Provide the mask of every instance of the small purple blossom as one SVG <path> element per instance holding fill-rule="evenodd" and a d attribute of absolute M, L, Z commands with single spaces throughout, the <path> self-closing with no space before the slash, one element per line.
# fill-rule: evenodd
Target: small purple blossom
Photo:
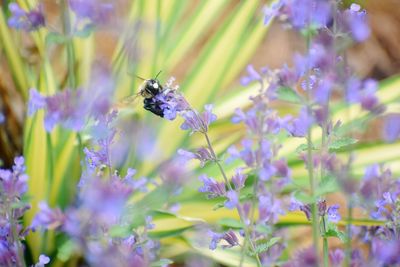
<path fill-rule="evenodd" d="M 369 79 L 365 81 L 363 91 L 361 96 L 360 97 L 361 104 L 362 108 L 369 111 L 373 111 L 377 106 L 379 102 L 378 98 L 375 95 L 376 90 L 377 92 L 378 86 L 378 82 L 374 80 L 370 79 Z"/>
<path fill-rule="evenodd" d="M 331 18 L 331 7 L 328 1 L 306 0 L 280 0 L 264 11 L 265 15 L 264 24 L 268 23 L 274 15 L 289 22 L 291 26 L 297 30 L 301 30 L 311 28 L 321 28 L 326 27 L 328 23 Z"/>
<path fill-rule="evenodd" d="M 43 267 L 50 262 L 50 258 L 45 255 L 41 254 L 39 257 L 39 262 L 35 264 L 35 266 L 33 267 Z"/>
<path fill-rule="evenodd" d="M 313 247 L 308 247 L 310 248 L 307 248 L 297 252 L 293 260 L 292 261 L 294 267 L 315 267 L 320 266 L 319 261 L 318 263 L 318 258 Z"/>
<path fill-rule="evenodd" d="M 273 3 L 268 7 L 264 8 L 264 23 L 265 25 L 269 24 L 272 19 L 277 16 L 280 15 L 280 12 L 279 12 L 282 7 L 284 3 L 282 0 L 280 0 Z"/>
<path fill-rule="evenodd" d="M 224 205 L 225 207 L 229 209 L 233 209 L 236 208 L 239 203 L 239 197 L 237 192 L 232 190 L 231 190 L 227 192 L 226 193 L 226 197 L 228 198 Z"/>
<path fill-rule="evenodd" d="M 394 266 L 400 263 L 400 241 L 399 239 L 391 240 L 384 240 L 377 238 L 375 238 L 372 242 L 372 252 L 375 258 L 385 266 Z"/>
<path fill-rule="evenodd" d="M 247 76 L 243 76 L 241 79 L 241 84 L 244 86 L 246 86 L 250 84 L 251 82 L 256 81 L 261 83 L 262 85 L 263 81 L 262 74 L 258 73 L 254 68 L 252 65 L 248 65 L 246 69 L 248 74 Z M 262 72 L 265 72 L 265 70 L 262 70 Z"/>
<path fill-rule="evenodd" d="M 336 204 L 328 207 L 327 212 L 328 221 L 335 223 L 339 222 L 341 218 L 340 214 L 338 213 L 339 207 L 340 206 Z"/>
<path fill-rule="evenodd" d="M 332 265 L 333 266 L 337 266 L 337 267 L 341 266 L 341 264 L 345 256 L 344 251 L 340 249 L 337 249 L 329 251 L 329 259 Z"/>
<path fill-rule="evenodd" d="M 236 169 L 235 173 L 232 177 L 231 180 L 234 185 L 236 190 L 240 190 L 241 189 L 245 186 L 245 182 L 248 176 L 242 173 L 242 169 L 238 168 L 239 169 Z"/>
<path fill-rule="evenodd" d="M 155 105 L 160 107 L 163 113 L 163 118 L 170 120 L 174 120 L 178 114 L 183 114 L 192 110 L 186 100 L 183 96 L 177 89 L 179 87 L 175 86 L 173 89 L 171 80 L 165 86 L 163 91 L 155 96 L 151 101 L 155 101 Z"/>
<path fill-rule="evenodd" d="M 94 79 L 86 90 L 82 89 L 73 90 L 69 89 L 59 92 L 54 95 L 45 97 L 43 96 L 35 89 L 30 89 L 30 98 L 28 106 L 28 114 L 32 115 L 40 109 L 45 109 L 46 113 L 45 112 L 44 124 L 46 131 L 50 132 L 57 124 L 61 124 L 64 127 L 76 131 L 81 131 L 90 118 L 97 119 L 107 114 L 111 106 L 111 102 L 113 90 L 113 81 L 106 71 L 98 67 L 94 69 Z"/>
<path fill-rule="evenodd" d="M 0 113 L 0 125 L 4 123 L 6 119 L 4 114 L 1 112 Z"/>
<path fill-rule="evenodd" d="M 33 219 L 31 227 L 34 229 L 40 228 L 49 229 L 55 229 L 59 227 L 63 224 L 65 216 L 59 208 L 54 209 L 50 209 L 47 203 L 43 202 L 40 203 L 39 204 L 39 211 Z"/>
<path fill-rule="evenodd" d="M 206 133 L 211 122 L 215 121 L 218 117 L 216 115 L 212 113 L 212 105 L 209 104 L 204 106 L 205 110 L 201 115 L 199 114 L 194 110 L 188 110 L 182 113 L 182 117 L 183 117 L 185 121 L 184 122 L 181 126 L 181 129 L 186 130 L 191 130 L 191 133 L 197 132 Z"/>
<path fill-rule="evenodd" d="M 19 257 L 24 253 L 22 241 L 32 228 L 26 228 L 21 224 L 24 213 L 30 209 L 30 205 L 23 200 L 28 188 L 27 183 L 28 177 L 25 171 L 24 157 L 16 157 L 14 160 L 14 164 L 12 170 L 4 169 L 0 169 L 0 252 L 0 266 L 23 266 L 23 260 Z"/>
<path fill-rule="evenodd" d="M 198 149 L 197 149 L 196 153 L 195 153 L 181 149 L 178 150 L 178 154 L 188 159 L 188 160 L 192 159 L 196 159 L 200 161 L 200 166 L 202 167 L 209 161 L 213 161 L 215 160 L 211 154 L 211 153 L 209 150 L 209 149 L 203 147 Z"/>
<path fill-rule="evenodd" d="M 96 24 L 103 24 L 108 21 L 112 12 L 114 8 L 112 1 L 90 0 L 69 0 L 69 4 L 72 11 L 76 14 L 79 19 L 88 19 L 91 23 Z"/>
<path fill-rule="evenodd" d="M 237 237 L 235 233 L 231 230 L 228 231 L 223 233 L 216 233 L 210 230 L 208 233 L 211 238 L 211 242 L 209 246 L 209 247 L 211 250 L 215 250 L 217 247 L 218 243 L 222 240 L 226 241 L 228 245 L 223 245 L 223 248 L 228 248 L 239 245 L 239 242 Z"/>
<path fill-rule="evenodd" d="M 268 222 L 273 224 L 277 223 L 280 215 L 284 215 L 285 213 L 282 207 L 281 201 L 277 199 L 273 199 L 272 195 L 267 196 L 263 195 L 259 197 L 259 221 L 262 222 Z"/>
<path fill-rule="evenodd" d="M 292 120 L 291 124 L 286 125 L 286 129 L 292 136 L 297 137 L 304 137 L 306 136 L 309 129 L 312 125 L 314 121 L 313 117 L 311 116 L 307 110 L 307 108 L 301 108 L 300 112 L 298 117 Z"/>
<path fill-rule="evenodd" d="M 19 30 L 23 30 L 28 32 L 37 30 L 45 25 L 45 17 L 44 17 L 42 5 L 40 5 L 35 9 L 31 10 L 28 12 L 24 11 L 17 3 L 9 3 L 9 9 L 11 13 L 11 17 L 8 20 L 8 26 Z"/>
<path fill-rule="evenodd" d="M 391 114 L 386 117 L 384 121 L 383 134 L 384 139 L 388 142 L 393 142 L 400 138 L 400 114 Z"/>
<path fill-rule="evenodd" d="M 213 178 L 209 177 L 206 177 L 208 176 L 204 174 L 200 176 L 199 175 L 199 180 L 203 182 L 203 186 L 199 188 L 199 192 L 205 193 L 209 193 L 207 198 L 213 198 L 223 196 L 226 194 L 226 190 L 225 183 L 221 182 L 216 182 Z"/>
<path fill-rule="evenodd" d="M 351 34 L 355 41 L 359 42 L 363 42 L 364 41 L 368 38 L 370 34 L 370 30 L 368 24 L 367 18 L 365 10 L 361 10 L 361 7 L 357 4 L 353 3 L 348 10 L 344 13 L 347 26 Z"/>

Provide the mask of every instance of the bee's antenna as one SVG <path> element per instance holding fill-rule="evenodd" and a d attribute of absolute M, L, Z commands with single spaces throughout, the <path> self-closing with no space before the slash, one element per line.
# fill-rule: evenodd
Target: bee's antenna
<path fill-rule="evenodd" d="M 156 80 L 157 78 L 160 74 L 161 74 L 162 70 L 160 70 L 155 77 Z"/>
<path fill-rule="evenodd" d="M 137 75 L 134 76 L 144 81 L 145 81 L 147 80 Z"/>

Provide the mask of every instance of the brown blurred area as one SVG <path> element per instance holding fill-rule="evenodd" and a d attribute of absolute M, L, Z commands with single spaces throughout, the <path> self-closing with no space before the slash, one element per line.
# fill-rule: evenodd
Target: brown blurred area
<path fill-rule="evenodd" d="M 356 45 L 349 50 L 349 62 L 359 76 L 364 77 L 369 77 L 381 80 L 396 74 L 400 74 L 400 0 L 369 0 L 363 5 L 367 11 L 372 34 L 366 42 Z M 284 30 L 280 24 L 275 21 L 271 27 L 264 41 L 251 61 L 256 67 L 267 66 L 272 69 L 281 67 L 285 63 L 289 63 L 292 61 L 293 53 L 304 49 L 304 41 L 295 33 L 289 30 Z"/>
<path fill-rule="evenodd" d="M 400 73 L 400 0 L 368 0 L 365 6 L 368 12 L 372 31 L 372 35 L 367 42 L 357 45 L 349 50 L 349 62 L 355 69 L 356 73 L 363 77 L 367 76 L 381 80 Z M 6 168 L 11 166 L 14 156 L 22 154 L 22 139 L 23 130 L 22 128 L 26 106 L 20 94 L 15 88 L 13 81 L 8 69 L 6 58 L 3 51 L 0 53 L 0 111 L 5 115 L 6 119 L 4 123 L 0 125 L 0 158 Z M 290 63 L 294 52 L 304 49 L 303 41 L 296 34 L 288 30 L 284 30 L 278 23 L 274 23 L 271 27 L 260 47 L 250 62 L 258 67 L 267 65 L 271 68 L 279 68 L 285 63 Z M 109 59 L 116 43 L 115 28 L 114 31 L 106 31 L 98 36 L 104 41 L 98 42 L 100 58 Z M 34 66 L 38 64 L 39 58 L 32 42 L 26 35 L 22 40 L 24 45 L 19 51 L 25 60 Z M 47 10 L 56 10 L 56 1 L 47 0 L 43 2 Z M 123 13 L 124 5 L 128 4 L 129 0 L 119 0 L 116 8 Z M 57 19 L 55 13 L 48 12 L 52 14 L 49 19 L 51 24 Z M 60 57 L 62 53 L 55 51 L 55 57 Z M 180 70 L 175 70 L 179 77 Z"/>

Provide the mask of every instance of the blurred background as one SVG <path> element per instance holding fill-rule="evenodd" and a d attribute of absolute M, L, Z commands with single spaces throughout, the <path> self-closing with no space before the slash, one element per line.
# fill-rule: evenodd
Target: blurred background
<path fill-rule="evenodd" d="M 195 0 L 177 4 L 173 1 L 139 1 L 117 0 L 115 4 L 115 12 L 96 31 L 90 50 L 93 60 L 106 64 L 111 64 L 120 45 L 121 35 L 125 36 L 126 57 L 128 61 L 126 68 L 132 73 L 146 77 L 154 76 L 159 70 L 163 71 L 163 79 L 174 75 L 181 84 L 196 71 L 195 67 L 204 56 L 205 51 L 212 49 L 216 39 L 225 28 L 236 21 L 244 19 L 235 14 L 241 6 L 241 0 L 217 0 L 216 2 Z M 380 80 L 399 73 L 400 69 L 400 2 L 396 0 L 367 0 L 360 3 L 368 12 L 368 17 L 372 30 L 372 34 L 368 41 L 351 48 L 349 52 L 350 64 L 362 78 L 367 76 Z M 253 37 L 251 49 L 233 52 L 223 49 L 218 51 L 218 56 L 225 59 L 229 58 L 230 62 L 221 64 L 216 57 L 211 67 L 227 74 L 221 70 L 229 66 L 235 69 L 225 81 L 216 88 L 214 84 L 210 84 L 210 77 L 203 76 L 196 81 L 196 91 L 213 86 L 217 94 L 237 88 L 240 75 L 246 64 L 251 63 L 256 67 L 267 66 L 272 69 L 281 67 L 285 63 L 291 63 L 293 53 L 304 49 L 304 43 L 298 35 L 290 30 L 284 30 L 279 23 L 273 22 L 269 29 Z M 0 155 L 4 166 L 10 166 L 14 157 L 22 153 L 22 131 L 26 108 L 23 97 L 14 84 L 3 46 L 1 58 L 0 97 L 0 108 L 8 120 L 0 126 Z M 23 35 L 18 37 L 19 42 L 18 51 L 24 63 L 32 67 L 38 67 L 41 58 L 32 38 Z M 43 1 L 48 26 L 61 31 L 58 1 Z M 61 47 L 51 47 L 48 52 L 53 65 L 60 78 L 65 74 L 65 63 L 59 59 L 63 52 Z M 255 1 L 257 7 L 246 15 L 249 29 L 254 27 L 262 15 L 262 8 L 268 1 Z M 220 38 L 233 38 L 218 41 L 229 47 L 236 45 L 242 40 L 234 39 L 233 35 L 224 35 Z M 141 80 L 132 80 L 128 90 L 119 90 L 116 95 L 120 97 L 136 88 Z M 8 1 L 2 0 L 1 7 L 6 15 Z M 239 62 L 233 58 L 240 55 L 243 59 Z M 172 54 L 168 52 L 171 46 L 175 48 Z M 238 36 L 241 29 L 237 29 Z"/>
<path fill-rule="evenodd" d="M 148 176 L 154 175 L 163 163 L 174 155 L 179 147 L 199 147 L 203 141 L 195 137 L 190 139 L 187 133 L 179 130 L 180 121 L 165 121 L 143 110 L 141 102 L 120 105 L 121 99 L 136 93 L 141 82 L 135 75 L 147 78 L 153 77 L 161 70 L 160 80 L 164 83 L 169 77 L 174 76 L 182 91 L 195 108 L 200 108 L 207 103 L 215 103 L 215 111 L 219 119 L 210 133 L 219 154 L 242 137 L 245 132 L 241 126 L 233 125 L 229 122 L 235 108 L 248 106 L 248 97 L 256 92 L 257 86 L 242 87 L 239 82 L 248 64 L 253 64 L 257 70 L 263 66 L 273 69 L 291 63 L 294 53 L 304 51 L 305 45 L 301 37 L 289 29 L 284 29 L 277 21 L 266 27 L 263 23 L 263 8 L 269 1 L 249 0 L 194 0 L 190 1 L 174 0 L 115 0 L 113 11 L 97 21 L 92 35 L 74 39 L 73 44 L 76 58 L 74 70 L 79 88 L 87 86 L 96 78 L 96 68 L 101 68 L 110 74 L 115 85 L 114 100 L 120 111 L 120 122 L 125 132 L 131 133 L 123 141 L 128 149 L 119 163 L 122 171 L 131 166 L 137 168 L 140 174 Z M 28 89 L 35 87 L 45 94 L 51 94 L 67 87 L 66 46 L 49 38 L 49 33 L 62 33 L 64 28 L 60 8 L 60 1 L 47 0 L 42 2 L 46 17 L 46 28 L 31 34 L 13 31 L 7 28 L 6 21 L 9 14 L 7 6 L 11 1 L 1 0 L 2 15 L 0 25 L 0 112 L 4 114 L 6 119 L 0 126 L 0 156 L 2 167 L 9 168 L 15 156 L 24 153 L 28 159 L 28 172 L 31 178 L 30 195 L 34 196 L 34 203 L 46 198 L 46 192 L 52 191 L 50 201 L 52 205 L 65 206 L 74 200 L 75 185 L 80 178 L 77 145 L 71 132 L 52 134 L 54 149 L 52 156 L 46 149 L 46 134 L 40 121 L 32 122 L 26 115 Z M 368 40 L 349 49 L 349 63 L 360 77 L 371 77 L 381 81 L 400 74 L 400 0 L 368 0 L 359 2 L 367 11 L 372 33 Z M 183 191 L 181 213 L 187 216 L 200 216 L 211 223 L 231 214 L 222 212 L 209 212 L 215 203 L 205 204 L 192 196 L 198 189 L 192 185 Z M 173 257 L 191 250 L 186 245 L 171 239 L 164 255 Z M 374 142 L 380 138 L 380 123 L 378 119 L 362 137 L 364 142 Z M 46 177 L 45 165 L 50 157 L 54 158 L 55 179 Z M 37 6 L 38 0 L 17 1 L 26 8 Z M 216 173 L 212 167 L 207 167 L 201 172 Z M 36 134 L 34 143 L 29 139 L 28 132 Z"/>

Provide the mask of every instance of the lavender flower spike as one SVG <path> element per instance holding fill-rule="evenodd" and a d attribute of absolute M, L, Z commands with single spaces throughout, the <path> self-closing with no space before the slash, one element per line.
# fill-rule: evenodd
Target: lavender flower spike
<path fill-rule="evenodd" d="M 199 192 L 208 193 L 209 193 L 208 197 L 211 198 L 220 197 L 218 196 L 223 196 L 226 194 L 226 190 L 225 185 L 223 182 L 216 182 L 213 178 L 209 177 L 206 177 L 208 176 L 204 174 L 199 177 L 199 178 L 204 184 L 203 186 L 199 188 Z"/>
<path fill-rule="evenodd" d="M 205 133 L 209 130 L 208 129 L 210 123 L 216 120 L 216 115 L 212 113 L 212 106 L 212 104 L 205 105 L 205 111 L 200 115 L 194 110 L 189 110 L 185 112 L 182 113 L 182 116 L 185 120 L 183 124 L 181 125 L 181 129 L 186 130 L 191 130 L 191 133 L 198 132 Z"/>
<path fill-rule="evenodd" d="M 24 11 L 17 3 L 9 3 L 9 9 L 12 15 L 8 21 L 8 26 L 19 30 L 23 30 L 28 32 L 36 30 L 41 27 L 45 26 L 45 20 L 41 4 L 35 9 L 28 12 Z"/>

